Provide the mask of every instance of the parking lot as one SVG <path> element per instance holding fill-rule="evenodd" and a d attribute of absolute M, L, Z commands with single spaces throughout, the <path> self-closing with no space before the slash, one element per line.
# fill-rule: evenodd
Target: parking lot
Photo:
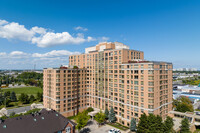
<path fill-rule="evenodd" d="M 93 131 L 95 133 L 108 133 L 109 130 L 113 128 L 111 127 L 109 127 L 105 125 L 106 126 L 103 126 Z"/>
<path fill-rule="evenodd" d="M 82 129 L 81 133 L 108 133 L 109 130 L 115 128 L 109 125 L 104 125 L 100 127 L 99 128 L 96 122 L 97 121 L 89 121 L 87 126 L 83 129 Z M 126 133 L 126 132 L 121 130 L 121 133 Z"/>
<path fill-rule="evenodd" d="M 109 130 L 114 128 L 114 127 L 107 125 L 105 125 L 91 132 L 92 133 L 108 133 Z M 125 132 L 121 130 L 121 133 L 127 133 Z M 116 129 L 116 128 L 115 127 L 115 129 Z"/>

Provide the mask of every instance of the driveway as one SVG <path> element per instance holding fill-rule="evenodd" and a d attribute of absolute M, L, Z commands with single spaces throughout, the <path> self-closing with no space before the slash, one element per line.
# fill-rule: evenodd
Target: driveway
<path fill-rule="evenodd" d="M 90 133 L 108 133 L 109 130 L 114 128 L 114 129 L 118 129 L 113 127 L 109 125 L 103 125 L 105 126 L 101 126 L 101 127 L 97 129 Z M 122 133 L 127 133 L 124 131 L 120 130 L 121 132 Z"/>
<path fill-rule="evenodd" d="M 83 129 L 82 129 L 80 133 L 108 133 L 109 130 L 115 128 L 111 126 L 109 125 L 104 125 L 100 127 L 98 127 L 98 125 L 96 121 L 95 120 L 91 121 L 93 120 L 89 120 L 87 126 Z M 121 130 L 121 133 L 126 133 L 126 132 Z"/>

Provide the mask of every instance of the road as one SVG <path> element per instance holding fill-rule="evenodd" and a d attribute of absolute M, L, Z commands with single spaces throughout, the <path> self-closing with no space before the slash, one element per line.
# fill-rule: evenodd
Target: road
<path fill-rule="evenodd" d="M 24 106 L 26 107 L 22 107 L 10 109 L 7 110 L 7 115 L 9 115 L 13 112 L 15 112 L 15 114 L 18 114 L 23 113 L 32 109 L 31 108 L 30 106 Z"/>

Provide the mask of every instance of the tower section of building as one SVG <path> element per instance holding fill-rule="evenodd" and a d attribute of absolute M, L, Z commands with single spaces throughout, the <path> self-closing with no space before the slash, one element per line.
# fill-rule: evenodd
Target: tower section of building
<path fill-rule="evenodd" d="M 82 111 L 87 108 L 86 93 L 86 82 L 87 70 L 85 69 L 73 68 L 75 69 L 65 67 L 61 67 L 59 68 L 48 68 L 43 70 L 43 103 L 45 108 L 48 108 L 53 109 L 59 112 L 65 116 L 70 116 L 75 115 L 80 111 Z"/>

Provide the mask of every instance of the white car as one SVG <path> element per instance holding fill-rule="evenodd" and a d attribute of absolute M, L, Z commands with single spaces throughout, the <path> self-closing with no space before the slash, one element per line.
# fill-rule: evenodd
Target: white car
<path fill-rule="evenodd" d="M 121 133 L 121 132 L 118 128 L 117 130 L 116 128 L 115 133 Z"/>
<path fill-rule="evenodd" d="M 111 129 L 107 132 L 110 133 L 115 133 L 116 130 L 115 129 Z"/>

